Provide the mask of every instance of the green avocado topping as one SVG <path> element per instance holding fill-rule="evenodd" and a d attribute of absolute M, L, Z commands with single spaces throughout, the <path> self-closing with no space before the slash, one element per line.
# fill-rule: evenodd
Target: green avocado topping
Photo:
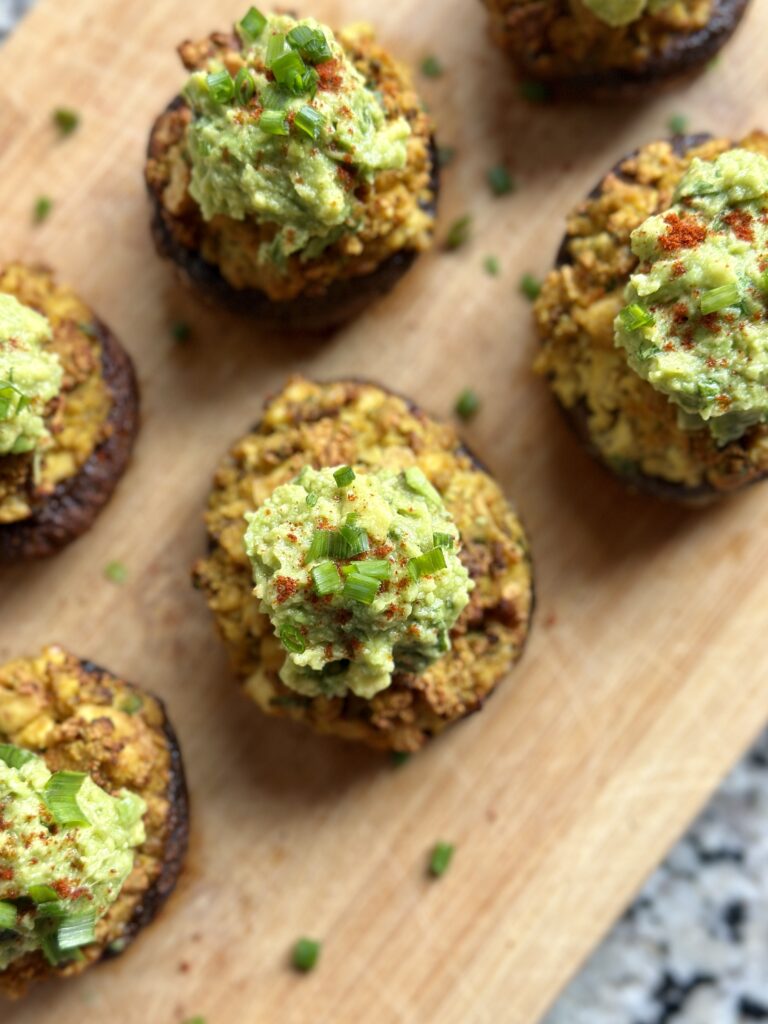
<path fill-rule="evenodd" d="M 23 305 L 14 296 L 0 292 L 0 455 L 18 454 L 31 451 L 49 436 L 43 417 L 46 405 L 60 392 L 62 371 L 57 355 L 42 347 L 51 341 L 51 326 L 45 317 Z"/>
<path fill-rule="evenodd" d="M 83 773 L 67 771 L 51 773 L 42 759 L 28 751 L 5 743 L 0 748 L 0 970 L 31 951 L 41 951 L 54 966 L 78 957 L 80 947 L 94 941 L 96 924 L 115 902 L 134 864 L 135 848 L 145 841 L 142 818 L 147 806 L 141 798 L 125 790 L 113 798 Z"/>
<path fill-rule="evenodd" d="M 637 20 L 646 13 L 655 14 L 671 4 L 673 0 L 583 0 L 585 6 L 589 8 L 596 17 L 613 27 L 619 27 Z"/>
<path fill-rule="evenodd" d="M 306 696 L 341 696 L 349 691 L 367 700 L 390 685 L 395 671 L 420 673 L 450 649 L 449 631 L 466 605 L 473 585 L 458 555 L 460 540 L 458 531 L 437 490 L 417 466 L 399 473 L 389 470 L 365 471 L 339 467 L 316 470 L 306 467 L 295 481 L 278 487 L 257 512 L 249 514 L 245 543 L 254 572 L 255 592 L 287 654 L 280 676 L 285 685 Z"/>
<path fill-rule="evenodd" d="M 631 236 L 632 250 L 641 262 L 626 290 L 626 305 L 615 321 L 616 344 L 625 348 L 630 367 L 678 406 L 680 426 L 688 430 L 707 427 L 719 445 L 738 438 L 751 426 L 768 420 L 768 175 L 768 158 L 737 147 L 708 162 L 695 158 L 675 190 L 671 208 L 646 220 Z"/>
<path fill-rule="evenodd" d="M 372 181 L 378 172 L 405 167 L 410 126 L 404 118 L 388 119 L 380 98 L 361 75 L 328 28 L 311 19 L 296 20 L 288 15 L 263 15 L 253 9 L 238 26 L 245 64 L 234 77 L 215 57 L 204 70 L 193 73 L 183 93 L 194 114 L 186 139 L 191 168 L 190 192 L 207 220 L 222 215 L 238 220 L 250 218 L 276 227 L 274 235 L 260 246 L 259 260 L 281 266 L 292 253 L 311 260 L 340 237 L 357 229 L 355 187 Z"/>

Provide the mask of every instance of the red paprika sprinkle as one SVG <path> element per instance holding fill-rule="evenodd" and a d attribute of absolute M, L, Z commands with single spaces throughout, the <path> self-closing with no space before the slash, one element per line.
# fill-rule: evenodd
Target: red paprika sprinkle
<path fill-rule="evenodd" d="M 707 228 L 692 217 L 681 218 L 678 214 L 670 212 L 665 216 L 664 220 L 668 227 L 667 232 L 658 239 L 660 247 L 666 251 L 675 251 L 682 248 L 694 248 L 703 242 L 707 235 Z"/>

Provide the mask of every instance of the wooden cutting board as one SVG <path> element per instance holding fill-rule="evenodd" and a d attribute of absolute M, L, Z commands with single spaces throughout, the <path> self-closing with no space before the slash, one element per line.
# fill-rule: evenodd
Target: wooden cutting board
<path fill-rule="evenodd" d="M 523 271 L 543 274 L 551 263 L 566 211 L 619 155 L 664 132 L 670 114 L 687 113 L 692 129 L 737 134 L 768 122 L 767 71 L 755 42 L 768 34 L 768 4 L 754 4 L 746 24 L 714 69 L 688 88 L 646 105 L 544 109 L 519 102 L 503 61 L 487 43 L 483 11 L 473 0 L 317 0 L 303 9 L 333 23 L 375 18 L 387 43 L 414 63 L 435 52 L 448 67 L 444 79 L 422 83 L 445 143 L 459 148 L 443 192 L 442 226 L 471 211 L 475 237 L 464 250 L 427 256 L 400 288 L 356 324 L 326 343 L 285 340 L 201 307 L 178 289 L 150 246 L 141 172 L 147 129 L 184 78 L 173 50 L 179 39 L 226 26 L 247 7 L 243 0 L 126 2 L 122 0 L 43 0 L 0 53 L 0 257 L 49 261 L 97 307 L 136 357 L 144 398 L 144 425 L 136 458 L 113 503 L 88 536 L 47 564 L 2 573 L 0 657 L 29 652 L 54 639 L 155 690 L 168 700 L 186 755 L 195 813 L 188 872 L 165 913 L 127 956 L 70 984 L 50 986 L 2 1013 L 3 1023 L 176 1022 L 200 1013 L 212 1024 L 533 1024 L 768 717 L 768 484 L 709 511 L 685 511 L 627 495 L 580 452 L 530 367 L 534 346 L 528 305 L 516 288 Z M 397 771 L 384 758 L 264 718 L 237 692 L 201 597 L 189 586 L 189 566 L 203 548 L 202 508 L 213 467 L 226 446 L 257 417 L 263 397 L 297 369 L 324 378 L 350 373 L 379 379 L 445 416 L 466 384 L 483 395 L 482 411 L 467 433 L 518 505 L 532 535 L 539 594 L 538 618 L 524 662 L 485 709 Z M 322 961 L 313 976 L 296 977 L 287 966 L 288 950 L 301 934 L 323 939 Z M 455 863 L 439 883 L 425 878 L 426 854 L 438 838 L 457 843 Z M 488 167 L 507 160 L 521 186 L 516 196 L 493 200 L 483 180 Z M 84 117 L 77 135 L 60 142 L 49 122 L 54 105 L 74 106 Z M 41 193 L 56 203 L 47 224 L 33 228 L 30 208 Z M 114 558 L 126 562 L 130 580 L 121 588 L 104 580 L 103 569 Z M 168 326 L 181 318 L 194 324 L 193 341 L 175 345 Z M 485 255 L 498 254 L 504 273 L 496 280 L 482 272 Z"/>

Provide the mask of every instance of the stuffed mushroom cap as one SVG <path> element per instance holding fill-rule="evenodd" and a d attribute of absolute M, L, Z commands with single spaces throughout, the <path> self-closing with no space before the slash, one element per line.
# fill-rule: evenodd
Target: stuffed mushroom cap
<path fill-rule="evenodd" d="M 370 28 L 358 25 L 337 34 L 310 18 L 299 20 L 287 14 L 262 15 L 253 9 L 230 33 L 182 44 L 180 54 L 190 76 L 180 97 L 157 119 L 150 141 L 145 175 L 153 207 L 153 232 L 160 252 L 174 260 L 186 281 L 203 296 L 239 310 L 290 325 L 322 329 L 347 318 L 378 293 L 388 289 L 432 240 L 437 182 L 430 123 L 405 69 L 377 44 Z"/>
<path fill-rule="evenodd" d="M 0 267 L 0 563 L 50 555 L 87 530 L 111 496 L 127 464 L 138 427 L 138 390 L 130 357 L 90 308 L 70 288 L 57 284 L 48 269 L 10 263 Z"/>
<path fill-rule="evenodd" d="M 738 26 L 749 0 L 542 0 L 483 0 L 490 13 L 493 38 L 508 52 L 520 76 L 563 98 L 592 97 L 607 99 L 638 97 L 686 78 L 705 68 Z"/>
<path fill-rule="evenodd" d="M 298 377 L 268 403 L 261 423 L 234 446 L 217 471 L 206 517 L 211 551 L 195 568 L 195 583 L 205 594 L 245 690 L 265 712 L 303 721 L 319 732 L 361 741 L 382 749 L 414 751 L 449 724 L 480 708 L 521 654 L 529 628 L 533 602 L 532 573 L 525 532 L 497 484 L 462 446 L 451 427 L 435 422 L 404 399 L 374 385 L 353 381 L 317 384 Z"/>
<path fill-rule="evenodd" d="M 724 495 L 763 477 L 768 469 L 768 404 L 764 398 L 768 375 L 768 333 L 765 328 L 768 294 L 765 251 L 768 235 L 768 136 L 755 132 L 737 144 L 725 139 L 693 137 L 649 144 L 621 163 L 571 216 L 556 270 L 549 275 L 535 309 L 542 346 L 536 367 L 548 377 L 559 402 L 598 458 L 634 486 L 665 497 L 701 502 Z"/>
<path fill-rule="evenodd" d="M 16 998 L 35 980 L 76 975 L 100 959 L 120 954 L 157 912 L 175 885 L 187 843 L 187 797 L 178 745 L 160 700 L 56 646 L 45 648 L 38 657 L 17 659 L 0 668 L 0 992 Z"/>

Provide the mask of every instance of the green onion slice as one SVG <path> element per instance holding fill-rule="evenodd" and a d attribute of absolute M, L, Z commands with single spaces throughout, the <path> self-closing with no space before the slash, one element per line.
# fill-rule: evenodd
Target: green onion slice
<path fill-rule="evenodd" d="M 340 559 L 352 558 L 370 549 L 369 540 L 366 532 L 362 529 L 354 526 L 344 525 L 339 530 L 335 540 L 331 541 L 331 556 Z"/>
<path fill-rule="evenodd" d="M 256 89 L 255 79 L 250 69 L 243 67 L 238 72 L 234 82 L 234 90 L 237 101 L 242 105 L 247 105 L 254 96 Z"/>
<path fill-rule="evenodd" d="M 476 392 L 470 388 L 466 388 L 458 397 L 455 404 L 455 409 L 456 415 L 463 420 L 469 420 L 477 413 L 480 407 L 480 399 Z"/>
<path fill-rule="evenodd" d="M 411 466 L 404 470 L 404 479 L 409 488 L 426 499 L 430 503 L 442 506 L 443 502 L 439 493 L 419 467 L 415 466 Z"/>
<path fill-rule="evenodd" d="M 293 966 L 298 970 L 304 972 L 312 970 L 315 966 L 318 960 L 320 953 L 321 945 L 318 941 L 306 938 L 301 938 L 296 943 L 293 950 L 292 957 Z"/>
<path fill-rule="evenodd" d="M 306 502 L 307 506 L 311 508 L 317 504 L 319 497 L 317 493 L 311 492 L 307 494 Z"/>
<path fill-rule="evenodd" d="M 332 535 L 332 531 L 324 530 L 315 530 L 306 557 L 307 562 L 317 561 L 328 556 L 330 551 Z"/>
<path fill-rule="evenodd" d="M 516 185 L 514 180 L 506 167 L 502 165 L 498 165 L 489 169 L 486 176 L 488 184 L 492 192 L 495 196 L 500 197 L 510 194 L 515 190 Z"/>
<path fill-rule="evenodd" d="M 278 85 L 297 95 L 306 90 L 305 82 L 306 66 L 299 53 L 294 50 L 288 49 L 273 57 L 269 66 Z"/>
<path fill-rule="evenodd" d="M 720 311 L 730 306 L 739 304 L 740 300 L 740 295 L 738 287 L 735 281 L 704 292 L 701 297 L 701 312 L 705 315 Z"/>
<path fill-rule="evenodd" d="M 637 330 L 647 326 L 651 326 L 654 322 L 654 318 L 652 314 L 641 306 L 637 304 L 630 304 L 622 309 L 619 314 L 619 318 L 624 328 L 629 331 Z"/>
<path fill-rule="evenodd" d="M 71 135 L 77 128 L 80 122 L 80 116 L 76 111 L 69 108 L 56 108 L 52 115 L 54 123 L 63 136 Z"/>
<path fill-rule="evenodd" d="M 0 746 L 0 761 L 2 761 L 11 768 L 17 769 L 35 759 L 36 755 L 29 751 L 14 745 L 2 743 Z"/>
<path fill-rule="evenodd" d="M 265 61 L 267 68 L 271 69 L 274 61 L 276 60 L 286 52 L 286 38 L 284 34 L 280 33 L 274 33 L 269 39 L 267 43 Z"/>
<path fill-rule="evenodd" d="M 529 273 L 525 273 L 520 280 L 520 290 L 530 301 L 534 301 L 539 295 L 541 291 L 541 282 Z"/>
<path fill-rule="evenodd" d="M 451 534 L 439 532 L 433 534 L 433 542 L 436 547 L 452 549 L 454 548 L 454 538 Z"/>
<path fill-rule="evenodd" d="M 247 13 L 238 24 L 239 35 L 247 42 L 252 42 L 260 37 L 268 22 L 264 14 L 255 7 L 251 7 Z"/>
<path fill-rule="evenodd" d="M 7 902 L 0 901 L 0 931 L 7 930 L 14 930 L 17 920 L 17 911 L 15 906 Z"/>
<path fill-rule="evenodd" d="M 472 220 L 471 216 L 466 215 L 453 222 L 449 229 L 445 242 L 445 245 L 448 250 L 455 250 L 461 247 L 468 242 L 471 234 Z"/>
<path fill-rule="evenodd" d="M 349 466 L 343 466 L 334 472 L 334 478 L 338 487 L 344 487 L 350 485 L 355 478 L 354 470 Z"/>
<path fill-rule="evenodd" d="M 60 771 L 54 773 L 47 782 L 44 791 L 44 799 L 57 824 L 65 828 L 87 826 L 91 824 L 77 803 L 77 796 L 86 777 L 86 772 Z"/>
<path fill-rule="evenodd" d="M 37 904 L 43 904 L 58 900 L 58 895 L 54 889 L 46 884 L 40 883 L 30 885 L 27 890 L 29 897 Z"/>
<path fill-rule="evenodd" d="M 232 100 L 235 92 L 235 84 L 230 74 L 225 68 L 220 71 L 214 72 L 207 75 L 206 80 L 210 97 L 215 103 L 224 104 Z"/>
<path fill-rule="evenodd" d="M 299 654 L 304 652 L 306 648 L 306 644 L 304 638 L 298 628 L 290 624 L 284 624 L 279 631 L 279 638 L 284 646 L 290 653 Z"/>
<path fill-rule="evenodd" d="M 296 113 L 293 124 L 307 135 L 315 141 L 320 137 L 325 121 L 324 116 L 319 112 L 310 106 L 305 105 Z"/>
<path fill-rule="evenodd" d="M 304 60 L 311 64 L 318 64 L 332 59 L 332 53 L 326 37 L 322 30 L 311 28 L 305 25 L 298 25 L 289 32 L 286 38 L 289 45 L 298 51 Z"/>
<path fill-rule="evenodd" d="M 342 593 L 343 598 L 367 605 L 371 605 L 380 587 L 380 581 L 373 576 L 354 572 L 347 576 Z"/>
<path fill-rule="evenodd" d="M 453 844 L 445 842 L 438 842 L 433 849 L 430 857 L 429 866 L 429 873 L 434 877 L 441 877 L 447 870 L 453 857 L 456 848 Z"/>
<path fill-rule="evenodd" d="M 259 128 L 267 134 L 278 136 L 285 136 L 289 135 L 289 125 L 284 111 L 280 110 L 264 110 L 259 120 L 258 124 Z"/>
<path fill-rule="evenodd" d="M 433 574 L 446 568 L 447 566 L 444 549 L 438 546 L 419 556 L 410 559 L 408 563 L 408 570 L 413 579 L 417 580 L 424 576 Z"/>
<path fill-rule="evenodd" d="M 332 562 L 326 561 L 313 568 L 311 573 L 316 593 L 320 596 L 324 596 L 335 593 L 341 592 L 343 584 L 336 565 Z"/>
<path fill-rule="evenodd" d="M 70 915 L 64 918 L 59 925 L 57 939 L 59 948 L 64 951 L 76 949 L 95 941 L 95 932 L 96 914 L 94 909 L 86 912 Z"/>
<path fill-rule="evenodd" d="M 387 580 L 391 578 L 391 563 L 385 559 L 366 559 L 366 560 L 355 562 L 343 567 L 343 572 L 351 574 L 361 574 L 379 580 Z"/>

